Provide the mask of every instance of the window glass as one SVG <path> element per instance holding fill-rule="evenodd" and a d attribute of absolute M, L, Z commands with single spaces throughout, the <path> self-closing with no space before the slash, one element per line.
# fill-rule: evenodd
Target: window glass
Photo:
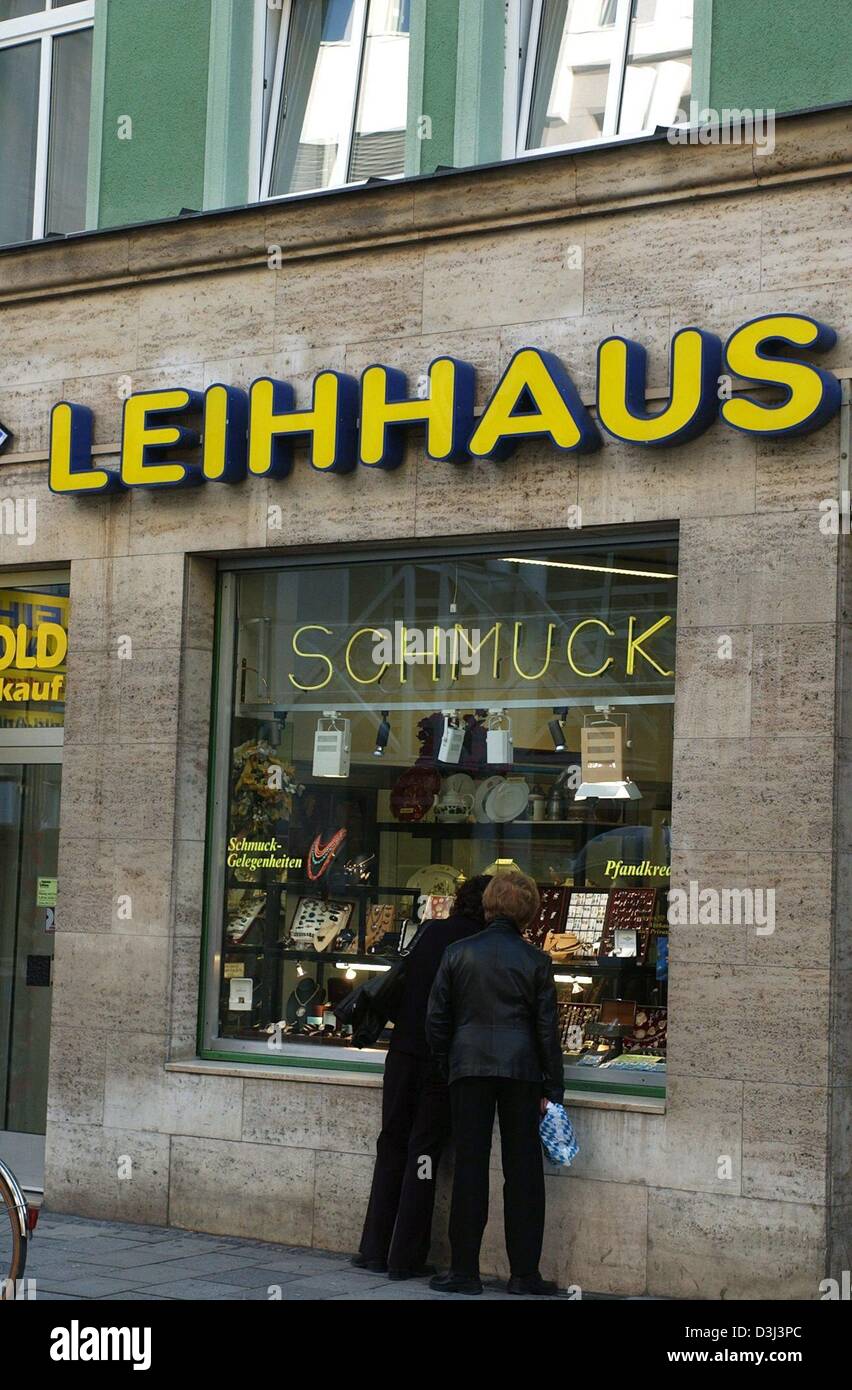
<path fill-rule="evenodd" d="M 211 1018 L 212 1036 L 238 1047 L 278 1045 L 320 1057 L 349 1045 L 349 1030 L 334 1011 L 356 982 L 398 960 L 420 920 L 446 914 L 459 880 L 516 865 L 536 878 L 545 905 L 529 937 L 552 955 L 568 1066 L 612 1068 L 623 1050 L 651 1071 L 664 1056 L 666 992 L 664 892 L 668 885 L 676 601 L 676 545 L 609 541 L 575 550 L 467 555 L 248 571 L 229 576 L 220 689 L 224 690 L 227 745 L 218 747 L 216 804 L 227 807 L 216 830 L 211 941 L 218 999 Z"/>
<path fill-rule="evenodd" d="M 594 139 L 602 135 L 611 65 L 617 50 L 617 38 L 612 7 L 595 0 L 543 0 L 527 142 L 528 148 L 535 149 Z"/>
<path fill-rule="evenodd" d="M 269 119 L 273 95 L 275 72 L 275 66 L 283 16 L 283 10 L 275 7 L 267 7 L 266 15 L 263 82 L 263 120 L 262 124 L 264 145 L 265 149 L 269 128 Z"/>
<path fill-rule="evenodd" d="M 77 231 L 85 227 L 90 109 L 92 30 L 86 29 L 59 36 L 53 41 L 52 91 L 47 200 L 46 233 L 64 233 Z"/>
<path fill-rule="evenodd" d="M 0 22 L 19 18 L 41 12 L 46 8 L 46 0 L 0 0 Z"/>
<path fill-rule="evenodd" d="M 345 181 L 341 161 L 348 147 L 357 80 L 361 36 L 353 22 L 354 0 L 317 0 L 312 4 L 297 3 L 292 6 L 270 192 L 274 196 L 316 189 Z"/>
<path fill-rule="evenodd" d="M 37 42 L 0 49 L 0 210 L 0 244 L 27 240 L 32 236 L 37 140 L 40 46 Z"/>
<path fill-rule="evenodd" d="M 375 176 L 400 175 L 404 173 L 408 91 L 410 8 L 406 0 L 371 0 L 369 11 L 349 174 L 352 181 Z"/>
<path fill-rule="evenodd" d="M 628 134 L 670 125 L 687 118 L 691 91 L 691 63 L 693 0 L 637 0 L 631 22 L 628 56 L 622 100 L 619 132 Z"/>

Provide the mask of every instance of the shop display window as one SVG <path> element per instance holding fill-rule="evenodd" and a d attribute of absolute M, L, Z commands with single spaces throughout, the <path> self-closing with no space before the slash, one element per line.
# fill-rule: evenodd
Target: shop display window
<path fill-rule="evenodd" d="M 371 972 L 386 970 L 407 950 L 421 921 L 449 914 L 457 884 L 475 874 L 519 867 L 539 884 L 543 906 L 527 937 L 552 957 L 569 1087 L 658 1090 L 665 1067 L 667 978 L 666 899 L 669 875 L 677 540 L 625 532 L 532 547 L 501 540 L 470 551 L 313 558 L 223 571 L 219 603 L 218 689 L 206 924 L 208 971 L 203 1047 L 207 1055 L 251 1054 L 309 1065 L 380 1066 L 389 1032 L 375 1049 L 357 1051 L 336 1011 L 344 996 Z"/>

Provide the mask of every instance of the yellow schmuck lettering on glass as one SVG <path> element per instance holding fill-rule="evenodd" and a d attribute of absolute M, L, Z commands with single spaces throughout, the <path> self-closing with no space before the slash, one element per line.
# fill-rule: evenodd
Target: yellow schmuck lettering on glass
<path fill-rule="evenodd" d="M 316 660 L 325 663 L 328 669 L 324 679 L 313 683 L 304 683 L 297 680 L 292 673 L 288 673 L 288 678 L 293 686 L 304 691 L 323 689 L 330 681 L 334 673 L 334 668 L 330 659 L 321 652 L 309 651 L 299 645 L 299 640 L 304 632 L 321 632 L 329 636 L 333 635 L 332 630 L 322 625 L 310 624 L 298 628 L 292 637 L 292 649 L 295 654 L 304 658 Z"/>
<path fill-rule="evenodd" d="M 672 614 L 665 614 L 641 629 L 642 618 L 628 614 L 626 630 L 620 634 L 601 618 L 583 619 L 557 639 L 557 624 L 552 621 L 536 625 L 524 620 L 496 621 L 489 630 L 469 632 L 457 622 L 450 631 L 445 675 L 452 686 L 465 676 L 489 672 L 491 681 L 509 688 L 521 681 L 540 681 L 565 662 L 577 677 L 593 680 L 603 677 L 617 661 L 610 650 L 593 656 L 588 638 L 594 632 L 600 646 L 621 648 L 626 677 L 649 679 L 649 668 L 668 680 L 675 672 L 654 658 L 654 642 L 673 622 Z M 323 690 L 339 678 L 359 686 L 377 685 L 390 671 L 395 674 L 381 688 L 404 687 L 411 679 L 411 665 L 417 661 L 408 637 L 420 631 L 400 621 L 395 628 L 400 654 L 398 662 L 388 659 L 394 648 L 386 630 L 365 625 L 347 634 L 320 624 L 301 625 L 291 637 L 290 650 L 299 661 L 299 676 L 288 670 L 287 678 L 292 686 L 301 691 Z M 423 667 L 430 670 L 431 681 L 437 681 L 441 647 L 438 629 L 432 629 L 432 652 L 422 651 Z M 345 635 L 346 641 L 338 665 L 320 648 L 325 644 L 337 653 Z M 318 633 L 335 640 L 333 644 L 324 643 Z M 509 653 L 511 661 L 503 667 L 503 658 Z"/>

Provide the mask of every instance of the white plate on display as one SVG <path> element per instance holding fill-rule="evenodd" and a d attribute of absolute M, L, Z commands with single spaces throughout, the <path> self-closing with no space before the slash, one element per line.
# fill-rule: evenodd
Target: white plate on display
<path fill-rule="evenodd" d="M 425 866 L 417 871 L 408 879 L 406 887 L 428 896 L 436 895 L 451 896 L 455 894 L 458 883 L 461 876 L 460 871 L 449 865 L 434 864 Z"/>
<path fill-rule="evenodd" d="M 476 822 L 483 824 L 490 822 L 490 818 L 485 809 L 485 803 L 492 791 L 505 780 L 502 776 L 495 775 L 488 778 L 478 785 L 476 792 L 473 811 Z"/>
<path fill-rule="evenodd" d="M 515 820 L 527 809 L 530 793 L 529 785 L 524 780 L 504 779 L 500 785 L 493 788 L 486 799 L 485 810 L 488 819 L 497 823 L 505 823 Z"/>
<path fill-rule="evenodd" d="M 448 800 L 450 796 L 461 797 L 468 796 L 475 797 L 476 785 L 471 776 L 463 772 L 458 772 L 444 778 L 440 795 Z"/>

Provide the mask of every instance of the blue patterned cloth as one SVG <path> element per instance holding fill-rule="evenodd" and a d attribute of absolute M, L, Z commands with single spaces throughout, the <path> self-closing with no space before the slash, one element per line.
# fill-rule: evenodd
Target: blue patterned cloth
<path fill-rule="evenodd" d="M 540 1137 L 547 1156 L 551 1163 L 563 1166 L 569 1166 L 578 1153 L 579 1148 L 569 1116 L 563 1105 L 548 1101 L 547 1109 L 540 1122 Z"/>

